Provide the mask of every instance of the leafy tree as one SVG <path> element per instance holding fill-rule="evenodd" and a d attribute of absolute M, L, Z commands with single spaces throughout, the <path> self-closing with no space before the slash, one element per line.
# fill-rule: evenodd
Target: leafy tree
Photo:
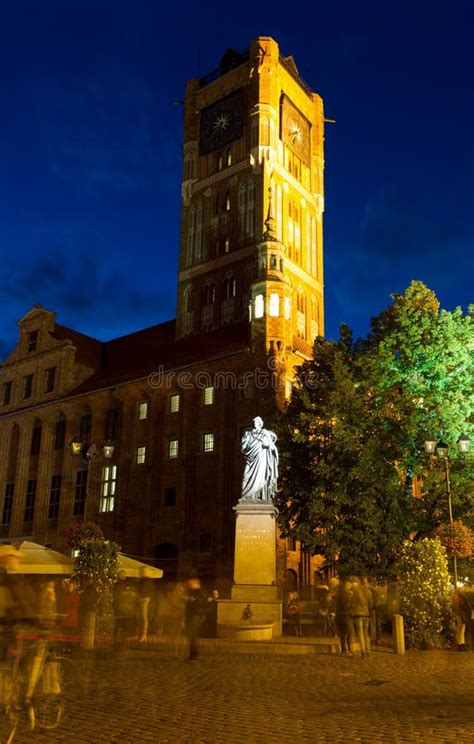
<path fill-rule="evenodd" d="M 298 368 L 293 396 L 279 426 L 281 461 L 281 487 L 277 500 L 283 532 L 296 536 L 311 553 L 323 553 L 330 562 L 337 562 L 340 572 L 387 575 L 403 541 L 410 535 L 422 537 L 447 520 L 445 487 L 439 463 L 429 462 L 422 452 L 422 442 L 428 434 L 442 438 L 452 445 L 463 431 L 471 435 L 473 412 L 474 343 L 472 315 L 464 316 L 459 309 L 452 313 L 440 312 L 435 295 L 420 282 L 413 282 L 403 295 L 394 295 L 392 305 L 372 321 L 372 329 L 367 339 L 354 344 L 349 329 L 342 327 L 339 342 L 316 339 L 313 359 Z M 453 446 L 453 502 L 457 515 L 466 518 L 473 509 L 473 475 L 470 460 L 461 460 Z M 423 475 L 425 479 L 417 498 L 412 498 L 412 479 Z"/>

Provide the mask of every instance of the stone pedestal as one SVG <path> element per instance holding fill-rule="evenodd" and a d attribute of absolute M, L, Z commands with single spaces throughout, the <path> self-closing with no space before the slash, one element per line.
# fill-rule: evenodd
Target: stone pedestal
<path fill-rule="evenodd" d="M 276 551 L 275 534 L 277 510 L 270 502 L 239 502 L 235 509 L 237 518 L 236 529 L 234 572 L 234 584 L 231 595 L 231 600 L 220 600 L 218 606 L 218 633 L 220 637 L 247 637 L 252 640 L 267 640 L 274 636 L 280 636 L 282 631 L 282 603 L 279 599 L 276 584 Z"/>

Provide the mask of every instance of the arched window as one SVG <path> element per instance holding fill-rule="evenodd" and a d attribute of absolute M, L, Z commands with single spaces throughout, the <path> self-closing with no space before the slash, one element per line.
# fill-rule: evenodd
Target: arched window
<path fill-rule="evenodd" d="M 252 237 L 254 236 L 255 226 L 255 184 L 253 180 L 248 183 L 247 200 L 247 220 L 246 231 L 249 236 Z"/>
<path fill-rule="evenodd" d="M 264 297 L 261 293 L 255 297 L 255 318 L 262 318 L 264 315 Z"/>
<path fill-rule="evenodd" d="M 215 300 L 215 285 L 213 284 L 207 284 L 205 288 L 205 289 L 204 297 L 205 305 L 210 305 L 214 304 Z"/>
<path fill-rule="evenodd" d="M 236 293 L 236 280 L 234 276 L 230 276 L 225 279 L 224 286 L 224 291 L 225 299 L 230 299 L 235 297 Z"/>
<path fill-rule="evenodd" d="M 227 191 L 225 197 L 225 210 L 226 212 L 230 211 L 231 207 L 231 200 L 230 193 L 231 192 Z"/>
<path fill-rule="evenodd" d="M 201 261 L 202 254 L 203 216 L 203 205 L 201 201 L 197 203 L 196 217 L 194 249 L 194 260 L 196 263 Z"/>
<path fill-rule="evenodd" d="M 218 156 L 217 164 L 217 168 L 219 171 L 222 170 L 223 166 L 223 156 L 221 155 Z"/>
<path fill-rule="evenodd" d="M 238 198 L 239 225 L 241 238 L 245 237 L 246 227 L 246 183 L 241 183 L 239 187 Z"/>
<path fill-rule="evenodd" d="M 276 293 L 271 293 L 269 303 L 269 315 L 274 317 L 278 317 L 280 312 L 280 296 Z"/>
<path fill-rule="evenodd" d="M 227 152 L 227 166 L 231 166 L 232 162 L 232 152 L 230 148 Z"/>
<path fill-rule="evenodd" d="M 312 296 L 311 299 L 311 339 L 314 340 L 318 336 L 319 332 L 319 322 L 318 303 L 316 297 Z"/>
<path fill-rule="evenodd" d="M 224 243 L 224 251 L 225 253 L 229 253 L 230 249 L 230 239 L 227 237 L 226 236 Z"/>
<path fill-rule="evenodd" d="M 193 308 L 192 295 L 192 289 L 193 288 L 190 287 L 186 288 L 183 294 L 183 303 L 184 311 L 187 312 L 191 312 Z"/>
<path fill-rule="evenodd" d="M 215 215 L 218 215 L 219 213 L 219 202 L 220 204 L 219 198 L 219 194 L 217 194 L 215 200 L 215 207 L 214 212 L 215 210 Z"/>
<path fill-rule="evenodd" d="M 306 338 L 306 302 L 305 295 L 303 290 L 300 286 L 297 291 L 297 335 L 301 338 Z"/>

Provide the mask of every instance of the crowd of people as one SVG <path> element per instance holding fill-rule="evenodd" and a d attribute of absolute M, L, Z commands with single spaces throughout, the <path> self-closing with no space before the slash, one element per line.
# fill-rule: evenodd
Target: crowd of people
<path fill-rule="evenodd" d="M 366 578 L 332 578 L 328 585 L 318 586 L 318 596 L 313 621 L 323 621 L 323 634 L 339 637 L 341 653 L 352 656 L 355 652 L 356 646 L 361 656 L 369 656 L 371 651 L 371 639 L 381 639 L 382 619 L 385 612 L 386 596 L 381 588 L 370 586 Z M 302 636 L 302 608 L 296 592 L 290 592 L 284 610 L 284 616 L 292 632 L 297 636 Z"/>

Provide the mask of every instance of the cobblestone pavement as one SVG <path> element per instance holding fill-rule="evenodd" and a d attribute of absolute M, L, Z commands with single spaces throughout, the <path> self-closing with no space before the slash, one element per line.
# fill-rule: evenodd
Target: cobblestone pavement
<path fill-rule="evenodd" d="M 120 652 L 95 653 L 77 658 L 78 684 L 67 695 L 67 712 L 61 728 L 52 732 L 28 734 L 21 731 L 14 744 L 54 743 L 83 744 L 153 742 L 157 744 L 191 742 L 196 744 L 289 743 L 301 742 L 348 743 L 452 742 L 474 744 L 474 657 L 472 653 L 440 652 L 413 652 L 398 657 L 384 650 L 375 650 L 369 659 L 350 658 L 334 655 L 291 656 L 218 654 L 204 656 L 188 664 L 167 650 L 128 649 Z"/>

